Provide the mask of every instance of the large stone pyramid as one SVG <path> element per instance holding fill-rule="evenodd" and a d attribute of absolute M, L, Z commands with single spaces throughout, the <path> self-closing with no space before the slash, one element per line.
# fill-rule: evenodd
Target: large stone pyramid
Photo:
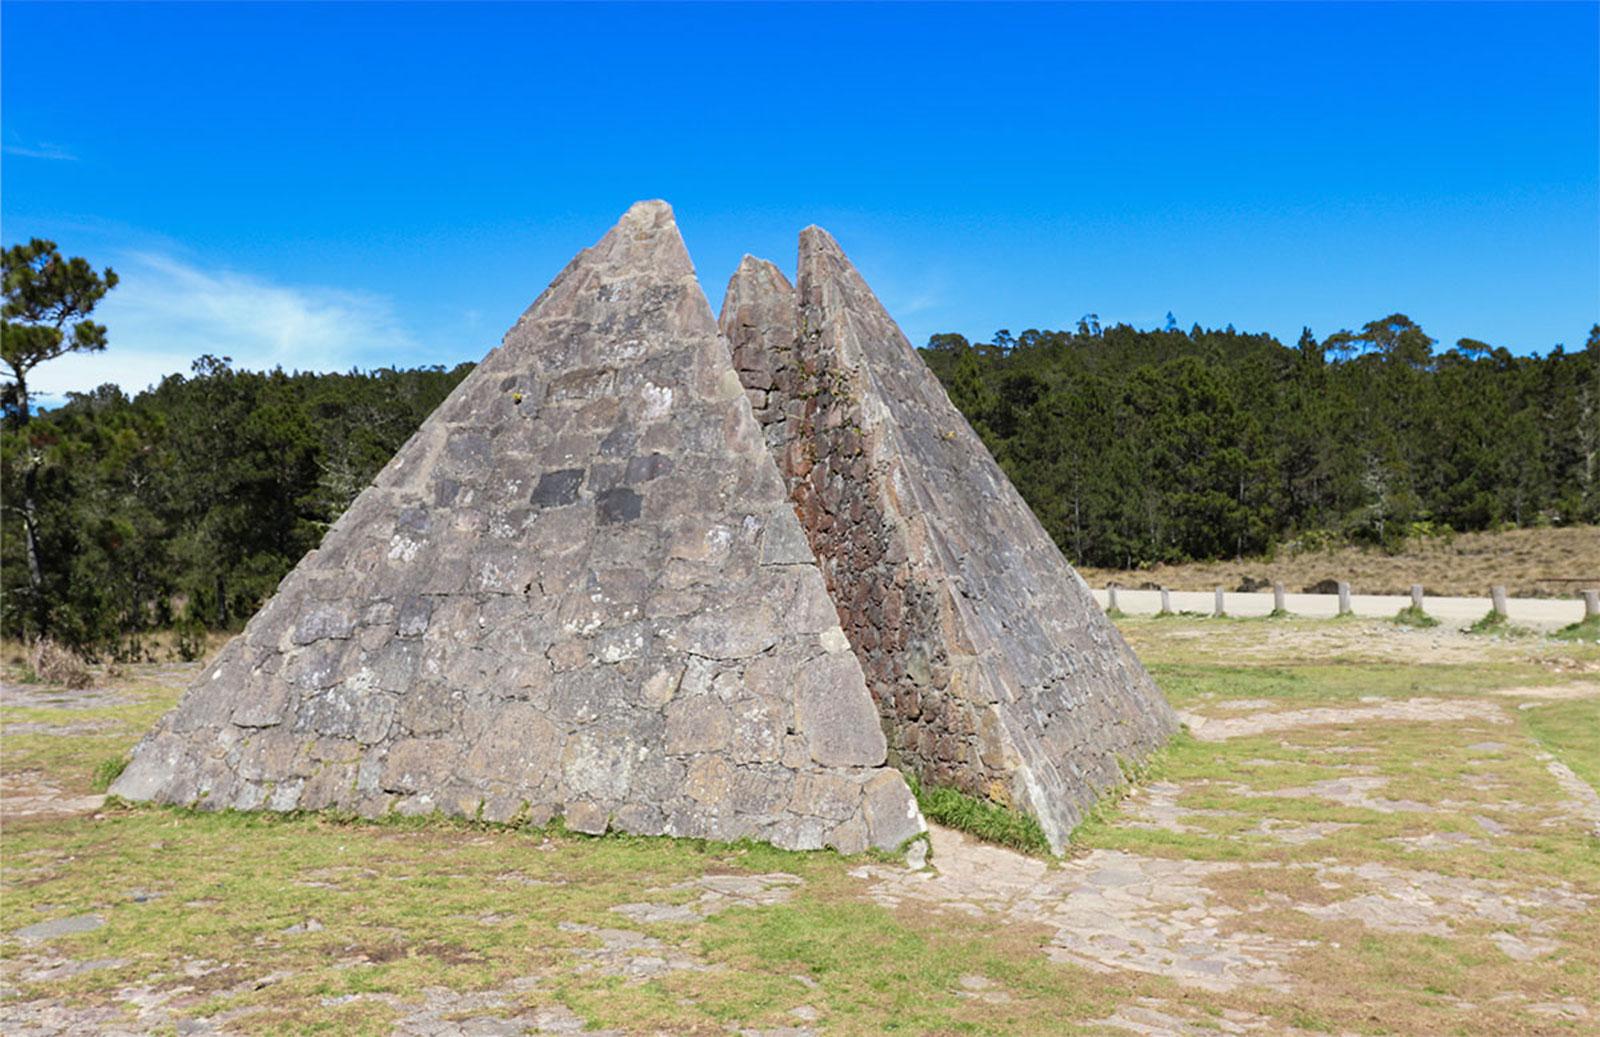
<path fill-rule="evenodd" d="M 914 349 L 827 232 L 813 226 L 801 234 L 797 293 L 774 265 L 747 256 L 730 283 L 720 321 L 743 381 L 772 448 L 889 734 L 893 761 L 932 785 L 951 786 L 1033 814 L 1057 852 L 1088 806 L 1107 788 L 1124 781 L 1119 761 L 1138 762 L 1176 729 L 1176 717 L 1141 665 Z"/>
<path fill-rule="evenodd" d="M 783 847 L 892 848 L 924 828 L 901 774 L 885 766 L 886 746 L 871 699 L 666 204 L 636 204 L 596 246 L 580 254 L 424 425 L 141 744 L 112 792 L 129 799 L 235 809 L 343 809 L 367 816 L 438 811 L 495 821 L 563 819 L 574 830 L 764 839 Z"/>

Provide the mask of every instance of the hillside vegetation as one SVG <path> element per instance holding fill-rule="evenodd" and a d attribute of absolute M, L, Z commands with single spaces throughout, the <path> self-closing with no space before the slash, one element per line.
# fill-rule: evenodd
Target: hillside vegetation
<path fill-rule="evenodd" d="M 1422 584 L 1429 595 L 1486 597 L 1491 585 L 1504 585 L 1513 597 L 1571 597 L 1581 588 L 1600 587 L 1600 526 L 1579 527 L 1518 529 L 1411 538 L 1394 550 L 1347 544 L 1303 551 L 1282 549 L 1267 557 L 1154 565 L 1138 572 L 1081 566 L 1079 574 L 1095 588 L 1114 582 L 1126 587 L 1140 587 L 1147 583 L 1179 591 L 1242 590 L 1281 580 L 1292 593 L 1328 580 L 1347 580 L 1356 594 L 1407 594 L 1412 584 Z"/>
<path fill-rule="evenodd" d="M 238 371 L 227 360 L 208 356 L 195 362 L 191 377 L 175 375 L 130 399 L 115 386 L 102 386 L 3 434 L 4 544 L 0 621 L 7 636 L 45 633 L 68 643 L 126 659 L 144 656 L 155 632 L 178 627 L 180 653 L 191 658 L 201 651 L 205 630 L 240 627 L 471 367 L 325 374 Z M 33 503 L 34 558 L 25 549 L 23 499 Z"/>
<path fill-rule="evenodd" d="M 991 343 L 970 344 L 959 335 L 934 335 L 924 356 L 1067 556 L 1077 564 L 1121 568 L 1152 564 L 1256 556 L 1290 540 L 1304 547 L 1353 542 L 1396 548 L 1415 533 L 1600 522 L 1600 326 L 1581 352 L 1522 357 L 1467 339 L 1442 354 L 1419 326 L 1398 313 L 1320 342 L 1307 331 L 1293 349 L 1268 336 L 1204 330 L 1143 332 L 1124 325 L 1102 330 L 1087 319 L 1076 332 L 998 332 Z"/>
<path fill-rule="evenodd" d="M 1075 332 L 999 333 L 987 344 L 936 334 L 923 354 L 1068 557 L 1080 565 L 1122 569 L 1277 554 L 1278 562 L 1168 571 L 1161 579 L 1178 588 L 1189 571 L 1207 588 L 1224 572 L 1301 584 L 1328 577 L 1350 579 L 1362 590 L 1401 589 L 1420 579 L 1435 594 L 1497 582 L 1554 593 L 1533 578 L 1594 573 L 1594 523 L 1600 522 L 1600 329 L 1581 352 L 1522 357 L 1466 340 L 1442 355 L 1413 322 L 1398 315 L 1319 342 L 1307 333 L 1293 349 L 1267 336 L 1207 330 L 1146 332 L 1086 323 Z M 246 372 L 210 355 L 133 398 L 110 385 L 29 417 L 10 406 L 0 449 L 4 550 L 0 565 L 0 633 L 13 638 L 45 634 L 89 652 L 133 660 L 171 643 L 187 658 L 201 652 L 207 632 L 237 629 L 471 367 L 319 374 Z M 1502 542 L 1437 536 L 1506 526 L 1574 527 L 1573 533 L 1521 533 L 1514 564 L 1497 556 Z M 1469 544 L 1497 555 L 1485 566 L 1462 565 Z M 1436 567 L 1416 569 L 1399 550 L 1410 542 Z M 1329 556 L 1316 549 L 1369 544 L 1376 552 Z"/>

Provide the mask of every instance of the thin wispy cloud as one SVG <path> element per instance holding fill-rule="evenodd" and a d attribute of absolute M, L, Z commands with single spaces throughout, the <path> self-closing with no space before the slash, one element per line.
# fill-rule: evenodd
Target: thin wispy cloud
<path fill-rule="evenodd" d="M 57 398 L 69 391 L 85 391 L 111 381 L 132 394 L 172 373 L 187 373 L 193 360 L 203 354 L 231 357 L 239 368 L 333 371 L 392 363 L 416 350 L 417 342 L 385 297 L 328 287 L 283 285 L 254 275 L 225 270 L 206 270 L 166 254 L 141 251 L 111 258 L 122 281 L 95 312 L 95 319 L 108 326 L 109 348 L 103 353 L 66 356 L 38 367 L 32 380 L 40 394 Z"/>
<path fill-rule="evenodd" d="M 77 161 L 77 157 L 64 147 L 53 143 L 43 141 L 29 142 L 14 141 L 5 143 L 3 147 L 4 154 L 20 157 L 54 161 Z"/>

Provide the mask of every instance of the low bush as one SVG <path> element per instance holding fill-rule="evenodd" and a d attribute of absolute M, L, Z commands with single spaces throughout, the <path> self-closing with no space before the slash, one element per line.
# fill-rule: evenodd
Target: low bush
<path fill-rule="evenodd" d="M 92 674 L 83 658 L 68 648 L 49 638 L 40 638 L 31 644 L 28 663 L 40 682 L 75 689 L 88 688 L 92 682 Z"/>

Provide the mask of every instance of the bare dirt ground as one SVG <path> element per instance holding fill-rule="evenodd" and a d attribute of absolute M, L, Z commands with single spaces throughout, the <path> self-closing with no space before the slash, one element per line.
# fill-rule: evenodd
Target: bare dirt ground
<path fill-rule="evenodd" d="M 1592 935 L 1600 894 L 1600 647 L 1535 638 L 1495 639 L 1361 622 L 1165 620 L 1126 620 L 1124 630 L 1190 725 L 1136 786 L 1081 827 L 1068 859 L 1040 860 L 936 828 L 925 869 L 892 859 L 446 824 L 346 824 L 313 817 L 236 817 L 101 805 L 91 784 L 99 754 L 123 750 L 175 695 L 189 671 L 164 667 L 82 695 L 11 684 L 0 689 L 0 1033 L 740 1034 L 788 1037 L 829 1034 L 1580 1034 L 1600 1032 L 1600 952 Z"/>
<path fill-rule="evenodd" d="M 1600 527 L 1586 526 L 1471 533 L 1409 541 L 1399 553 L 1351 547 L 1301 553 L 1282 552 L 1275 558 L 1161 565 L 1133 571 L 1079 566 L 1080 575 L 1096 589 L 1115 581 L 1126 587 L 1153 586 L 1185 591 L 1210 591 L 1219 585 L 1230 591 L 1240 588 L 1247 578 L 1267 583 L 1280 580 L 1294 593 L 1325 580 L 1347 580 L 1356 594 L 1405 595 L 1412 584 L 1422 584 L 1430 596 L 1485 597 L 1491 585 L 1505 585 L 1511 595 L 1521 597 L 1571 597 L 1580 586 L 1600 587 Z"/>

